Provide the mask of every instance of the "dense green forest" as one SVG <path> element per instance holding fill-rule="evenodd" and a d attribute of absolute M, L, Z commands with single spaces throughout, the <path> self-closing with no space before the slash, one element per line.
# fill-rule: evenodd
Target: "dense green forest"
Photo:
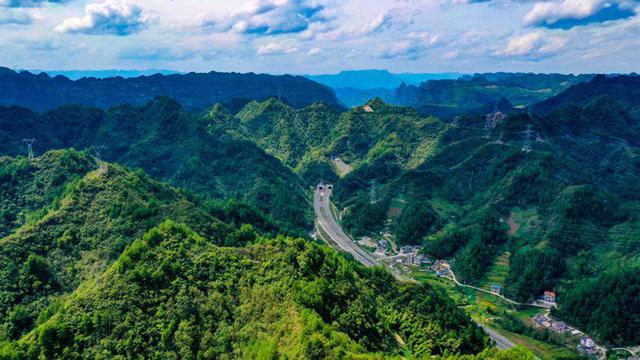
<path fill-rule="evenodd" d="M 0 161 L 3 215 L 12 230 L 0 240 L 0 358 L 128 358 L 140 356 L 148 358 L 354 358 L 396 357 L 408 353 L 415 357 L 479 353 L 489 345 L 488 338 L 442 291 L 423 285 L 394 283 L 390 274 L 381 268 L 371 269 L 311 241 L 280 236 L 276 223 L 257 209 L 234 201 L 207 201 L 154 180 L 141 171 L 132 172 L 114 164 L 99 162 L 83 151 L 52 151 L 34 159 L 2 157 Z M 28 203 L 17 217 L 15 206 Z"/>
<path fill-rule="evenodd" d="M 194 193 L 217 199 L 236 198 L 256 206 L 280 222 L 280 228 L 302 233 L 310 227 L 312 215 L 306 199 L 306 188 L 303 180 L 273 157 L 268 155 L 253 143 L 227 130 L 227 124 L 222 116 L 214 116 L 219 106 L 204 114 L 194 114 L 184 111 L 181 105 L 170 99 L 160 97 L 142 106 L 122 105 L 105 111 L 98 109 L 72 105 L 62 107 L 40 114 L 18 107 L 0 108 L 0 126 L 4 130 L 0 135 L 0 154 L 14 155 L 26 153 L 22 138 L 36 138 L 35 148 L 37 153 L 52 149 L 71 148 L 91 150 L 95 146 L 106 146 L 101 152 L 102 158 L 133 168 L 140 168 L 155 178 L 189 190 Z"/>
<path fill-rule="evenodd" d="M 162 97 L 140 106 L 123 105 L 103 110 L 69 104 L 41 114 L 17 107 L 0 107 L 0 153 L 14 157 L 0 157 L 0 258 L 0 312 L 4 319 L 0 328 L 5 356 L 124 357 L 145 347 L 146 357 L 207 357 L 229 352 L 239 357 L 258 357 L 253 351 L 272 349 L 260 356 L 303 357 L 316 350 L 321 358 L 376 354 L 380 356 L 477 354 L 488 344 L 477 329 L 438 290 L 394 284 L 382 270 L 364 269 L 322 247 L 279 236 L 304 237 L 312 229 L 311 188 L 321 180 L 334 183 L 333 200 L 340 210 L 342 225 L 356 237 L 390 232 L 398 244 L 421 245 L 423 253 L 451 260 L 458 280 L 477 285 L 501 254 L 510 253 L 504 286 L 505 295 L 522 302 L 534 300 L 547 290 L 557 291 L 559 306 L 555 314 L 607 344 L 626 345 L 640 343 L 640 289 L 634 276 L 640 267 L 640 141 L 640 105 L 636 100 L 637 76 L 597 77 L 564 90 L 555 80 L 523 77 L 508 80 L 500 74 L 465 81 L 509 87 L 550 86 L 560 94 L 523 110 L 511 111 L 505 118 L 490 122 L 483 112 L 492 112 L 496 106 L 447 121 L 377 99 L 343 113 L 322 102 L 297 109 L 276 98 L 214 106 L 197 113 L 185 111 L 176 101 Z M 88 335 L 105 315 L 101 304 L 113 304 L 118 322 L 132 325 L 97 339 Z M 181 296 L 201 299 L 205 305 L 213 288 L 227 308 L 211 305 L 175 312 Z M 29 161 L 22 138 L 37 138 L 36 154 L 52 149 L 86 149 L 48 152 Z M 150 312 L 121 310 L 116 304 L 143 299 Z M 315 258 L 300 266 L 288 252 L 312 252 Z M 96 160 L 95 145 L 106 145 L 100 155 L 111 164 Z M 196 258 L 209 256 L 213 263 L 193 265 Z M 486 352 L 478 358 L 499 358 L 503 355 Z M 287 304 L 290 317 L 273 304 Z M 491 103 L 481 92 L 476 104 Z M 114 294 L 106 284 L 116 284 L 122 291 Z M 139 321 L 144 331 L 132 330 Z"/>
<path fill-rule="evenodd" d="M 342 223 L 358 236 L 391 231 L 399 244 L 423 244 L 425 252 L 436 257 L 452 259 L 458 278 L 472 284 L 480 280 L 498 255 L 508 251 L 512 254 L 505 286 L 506 295 L 521 301 L 532 301 L 548 289 L 563 294 L 570 283 L 602 286 L 613 278 L 599 276 L 608 272 L 612 260 L 623 271 L 633 271 L 639 265 L 640 243 L 637 215 L 640 187 L 636 179 L 640 171 L 640 157 L 638 104 L 630 97 L 615 97 L 626 85 L 633 94 L 636 78 L 622 77 L 599 77 L 578 86 L 588 93 L 597 93 L 603 82 L 611 83 L 611 96 L 592 96 L 577 103 L 569 101 L 547 114 L 516 112 L 489 126 L 485 116 L 467 115 L 458 117 L 455 123 L 446 123 L 435 118 L 422 116 L 412 109 L 389 105 L 377 99 L 340 115 L 320 107 L 292 110 L 275 101 L 252 105 L 239 114 L 244 120 L 249 110 L 263 124 L 289 124 L 288 129 L 297 134 L 296 138 L 271 129 L 265 137 L 252 130 L 245 135 L 298 172 L 298 164 L 284 149 L 307 149 L 305 154 L 296 157 L 316 164 L 314 176 L 335 182 L 334 200 L 345 210 Z M 621 344 L 639 342 L 638 322 L 625 323 L 600 318 L 601 326 L 590 325 L 584 313 L 571 319 L 576 326 L 592 328 L 602 341 Z M 325 130 L 308 137 L 295 130 L 296 123 L 308 119 L 310 128 L 317 123 Z M 329 162 L 338 158 L 350 165 L 350 172 L 343 174 Z M 639 295 L 635 288 L 616 282 L 610 284 L 614 289 Z M 577 90 L 570 88 L 546 103 L 559 103 Z M 613 291 L 602 296 L 601 304 L 612 303 L 619 297 Z M 639 316 L 631 301 L 624 300 L 631 318 Z M 377 185 L 376 201 L 371 203 L 372 180 Z"/>

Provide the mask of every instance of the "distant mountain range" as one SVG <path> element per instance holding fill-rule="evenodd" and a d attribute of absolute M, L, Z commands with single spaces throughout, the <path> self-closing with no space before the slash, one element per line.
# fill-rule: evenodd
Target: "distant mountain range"
<path fill-rule="evenodd" d="M 75 81 L 60 75 L 52 77 L 45 73 L 35 74 L 25 71 L 19 73 L 7 68 L 0 68 L 0 105 L 16 105 L 23 106 L 39 111 L 48 110 L 64 104 L 80 104 L 102 108 L 106 108 L 126 103 L 134 105 L 142 105 L 157 96 L 170 96 L 178 101 L 188 110 L 201 110 L 216 103 L 232 104 L 237 103 L 243 104 L 251 100 L 263 100 L 270 97 L 276 97 L 296 108 L 303 107 L 318 101 L 324 102 L 337 109 L 342 108 L 340 103 L 331 89 L 301 76 L 256 74 L 224 73 L 217 72 L 143 76 L 127 79 L 120 77 L 102 79 L 84 78 Z"/>
<path fill-rule="evenodd" d="M 99 70 L 42 70 L 28 69 L 28 71 L 35 74 L 46 73 L 54 77 L 58 75 L 64 76 L 72 80 L 76 80 L 87 77 L 101 78 L 118 77 L 129 78 L 143 76 L 149 76 L 157 74 L 166 75 L 175 74 L 179 74 L 179 71 L 160 69 L 132 70 L 121 70 L 117 69 Z"/>
<path fill-rule="evenodd" d="M 457 79 L 464 74 L 451 72 L 447 73 L 392 73 L 387 70 L 352 70 L 350 71 L 343 71 L 337 74 L 306 75 L 307 78 L 333 88 L 345 88 L 349 87 L 359 89 L 374 89 L 379 88 L 390 89 L 394 89 L 404 82 L 410 84 L 418 84 L 425 81 L 440 79 Z"/>
<path fill-rule="evenodd" d="M 414 107 L 421 113 L 425 115 L 432 115 L 447 119 L 463 114 L 484 114 L 495 111 L 510 111 L 514 108 L 524 108 L 537 102 L 547 99 L 576 84 L 589 81 L 594 75 L 535 74 L 529 73 L 487 73 L 463 77 L 453 80 L 430 80 L 422 83 L 418 86 L 403 83 L 396 91 L 390 102 L 396 104 Z"/>

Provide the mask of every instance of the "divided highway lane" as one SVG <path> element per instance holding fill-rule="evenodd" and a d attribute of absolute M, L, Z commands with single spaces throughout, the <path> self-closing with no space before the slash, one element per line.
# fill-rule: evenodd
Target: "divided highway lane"
<path fill-rule="evenodd" d="M 488 334 L 495 343 L 497 348 L 503 350 L 511 348 L 515 346 L 515 344 L 511 341 L 505 337 L 488 327 L 480 324 L 477 324 L 484 330 L 486 334 Z"/>
<path fill-rule="evenodd" d="M 353 255 L 356 260 L 366 266 L 377 266 L 381 265 L 377 260 L 356 245 L 337 223 L 331 211 L 329 198 L 330 194 L 330 190 L 316 190 L 314 198 L 314 209 L 319 227 L 344 251 Z"/>

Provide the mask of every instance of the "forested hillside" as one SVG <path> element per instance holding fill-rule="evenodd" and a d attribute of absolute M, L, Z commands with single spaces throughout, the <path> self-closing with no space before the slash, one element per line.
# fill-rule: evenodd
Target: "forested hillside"
<path fill-rule="evenodd" d="M 98 162 L 86 153 L 70 150 L 49 152 L 34 159 L 2 157 L 0 163 L 3 216 L 12 229 L 0 241 L 0 358 L 130 358 L 134 356 L 172 358 L 259 358 L 266 357 L 317 358 L 358 356 L 362 358 L 397 357 L 405 353 L 417 357 L 442 354 L 477 354 L 489 344 L 482 331 L 441 292 L 430 287 L 396 283 L 384 269 L 368 269 L 326 247 L 301 239 L 274 237 L 279 230 L 258 211 L 238 203 L 205 202 L 151 179 L 142 172 L 131 172 L 115 164 Z M 15 204 L 29 204 L 19 217 L 13 216 Z M 496 358 L 491 351 L 478 356 Z M 513 352 L 527 358 L 525 353 Z"/>
<path fill-rule="evenodd" d="M 44 111 L 68 104 L 78 104 L 106 109 L 121 104 L 143 105 L 157 96 L 168 96 L 176 99 L 186 108 L 192 110 L 202 110 L 216 103 L 246 102 L 254 99 L 263 100 L 269 97 L 281 97 L 294 107 L 302 107 L 318 101 L 323 101 L 336 108 L 342 107 L 330 88 L 300 76 L 285 75 L 281 76 L 249 73 L 248 74 L 215 72 L 142 76 L 133 78 L 112 77 L 102 79 L 87 77 L 74 81 L 60 75 L 51 78 L 46 73 L 34 74 L 26 71 L 18 72 L 0 66 L 0 105 L 18 105 L 38 111 Z"/>
<path fill-rule="evenodd" d="M 227 131 L 225 120 L 212 116 L 204 116 L 187 112 L 176 101 L 166 98 L 157 98 L 142 106 L 123 105 L 104 111 L 99 109 L 73 105 L 64 106 L 44 113 L 36 113 L 19 107 L 0 107 L 0 154 L 10 155 L 27 154 L 22 138 L 34 138 L 36 154 L 51 149 L 69 148 L 88 149 L 98 146 L 104 159 L 135 168 L 141 168 L 153 177 L 211 198 L 237 198 L 257 206 L 279 221 L 283 228 L 300 231 L 308 229 L 311 223 L 311 212 L 305 198 L 303 181 L 273 157 L 261 150 L 254 144 Z"/>
<path fill-rule="evenodd" d="M 422 116 L 412 109 L 388 105 L 378 99 L 343 114 L 336 114 L 320 107 L 304 109 L 305 115 L 276 102 L 255 104 L 239 113 L 235 122 L 250 118 L 260 124 L 277 124 L 291 133 L 284 135 L 279 131 L 247 131 L 247 136 L 293 169 L 300 169 L 296 159 L 308 159 L 322 170 L 313 175 L 335 183 L 334 199 L 344 211 L 342 221 L 355 236 L 374 235 L 382 231 L 392 232 L 399 244 L 421 244 L 431 256 L 452 259 L 459 280 L 473 284 L 479 282 L 498 256 L 506 252 L 512 254 L 504 289 L 507 295 L 525 303 L 537 298 L 547 289 L 559 292 L 560 312 L 579 327 L 599 336 L 601 340 L 618 344 L 639 342 L 640 329 L 635 320 L 640 314 L 634 301 L 640 294 L 633 280 L 622 275 L 639 271 L 640 249 L 637 211 L 640 205 L 640 188 L 636 180 L 640 172 L 640 121 L 635 103 L 613 97 L 594 96 L 579 103 L 573 102 L 545 115 L 517 112 L 492 122 L 483 115 L 460 116 L 454 124 Z M 314 124 L 317 118 L 325 131 L 306 136 L 295 124 Z M 611 316 L 601 317 L 586 309 L 599 307 L 612 311 Z M 594 285 L 609 290 L 597 297 L 586 296 Z M 351 168 L 344 174 L 335 162 L 337 157 Z M 628 84 L 630 94 L 636 89 L 632 81 L 620 79 L 619 83 Z M 374 185 L 376 199 L 371 203 L 371 190 Z M 613 307 L 609 304 L 615 301 L 623 302 Z M 257 116 L 244 117 L 250 111 Z M 597 79 L 588 84 L 598 85 Z"/>
<path fill-rule="evenodd" d="M 520 108 L 530 105 L 553 96 L 575 84 L 590 80 L 591 75 L 532 74 L 527 73 L 488 73 L 462 77 L 454 80 L 431 80 L 424 82 L 417 86 L 403 84 L 397 89 L 392 102 L 396 104 L 415 107 L 422 114 L 435 116 L 451 120 L 457 115 L 468 114 L 484 114 L 497 111 L 507 112 L 512 111 L 513 107 Z"/>
<path fill-rule="evenodd" d="M 74 249 L 79 256 L 102 256 L 100 261 L 81 260 L 71 267 L 67 254 L 55 266 L 65 277 L 43 277 L 35 287 L 51 297 L 89 280 L 73 267 L 99 264 L 100 275 L 118 259 L 122 250 L 163 218 L 186 224 L 204 239 L 220 239 L 220 232 L 236 234 L 212 243 L 234 245 L 255 242 L 255 234 L 303 234 L 311 229 L 310 187 L 322 180 L 334 183 L 333 200 L 339 208 L 341 224 L 356 237 L 390 233 L 397 244 L 423 245 L 423 252 L 437 258 L 450 259 L 458 280 L 478 285 L 500 256 L 509 254 L 504 277 L 504 294 L 520 302 L 530 302 L 549 289 L 558 293 L 559 308 L 552 312 L 607 344 L 631 344 L 640 342 L 639 286 L 632 275 L 640 271 L 640 182 L 640 107 L 633 96 L 637 91 L 637 77 L 597 77 L 589 82 L 578 84 L 543 102 L 496 117 L 482 90 L 472 102 L 463 96 L 457 100 L 481 112 L 455 116 L 455 122 L 422 115 L 416 109 L 391 105 L 378 98 L 342 113 L 322 101 L 298 109 L 274 98 L 225 106 L 217 104 L 200 113 L 188 113 L 174 100 L 160 97 L 142 106 L 122 105 L 106 110 L 70 105 L 39 114 L 19 107 L 0 107 L 0 154 L 26 154 L 23 138 L 37 138 L 36 151 L 74 147 L 89 150 L 103 144 L 102 158 L 133 168 L 141 168 L 152 177 L 184 188 L 196 196 L 171 190 L 196 206 L 196 198 L 239 199 L 225 206 L 182 213 L 153 211 L 148 204 L 141 210 L 115 210 L 145 220 L 122 240 L 109 240 L 104 247 Z M 3 182 L 2 235 L 11 239 L 23 233 L 64 203 L 72 186 L 101 171 L 93 158 L 70 152 L 53 152 L 35 160 L 4 158 L 0 178 Z M 556 84 L 554 92 L 568 85 L 533 76 L 508 77 L 495 73 L 489 78 L 460 80 L 492 89 L 488 94 L 503 102 L 501 90 L 514 87 L 530 89 Z M 36 314 L 47 305 L 26 285 L 5 296 L 14 324 L 24 317 L 13 306 L 24 306 L 29 330 L 38 323 Z M 36 246 L 71 238 L 83 245 L 93 228 L 79 236 L 58 232 Z M 28 332 L 7 326 L 5 332 L 17 340 Z M 32 332 L 30 345 L 17 350 L 40 353 Z M 28 262 L 28 252 L 5 256 Z M 220 225 L 200 227 L 194 217 Z M 391 346 L 382 350 L 364 345 L 364 350 L 399 352 Z M 38 259 L 32 259 L 35 273 L 42 267 Z M 104 344 L 90 344 L 89 348 L 100 349 Z M 16 283 L 16 278 L 7 277 L 6 284 Z M 219 279 L 200 278 L 206 284 Z M 38 166 L 45 158 L 51 166 Z M 234 220 L 247 215 L 252 221 Z M 457 85 L 449 89 L 459 95 Z M 323 317 L 332 324 L 335 318 Z"/>
<path fill-rule="evenodd" d="M 640 329 L 636 320 L 640 315 L 636 301 L 640 295 L 635 279 L 623 276 L 640 270 L 640 241 L 637 214 L 640 190 L 636 180 L 640 172 L 639 119 L 635 108 L 611 98 L 595 97 L 578 107 L 574 104 L 544 116 L 520 114 L 508 117 L 492 128 L 484 117 L 467 116 L 440 132 L 426 159 L 414 168 L 402 171 L 403 160 L 392 147 L 387 147 L 387 156 L 375 162 L 361 157 L 362 165 L 335 184 L 341 203 L 348 208 L 344 221 L 357 235 L 382 230 L 390 209 L 403 198 L 402 214 L 392 219 L 391 228 L 399 242 L 425 245 L 425 251 L 434 257 L 454 258 L 454 267 L 459 278 L 471 284 L 479 281 L 497 256 L 507 251 L 512 255 L 506 285 L 506 294 L 522 301 L 531 301 L 550 288 L 560 293 L 560 313 L 579 327 L 614 343 L 637 343 Z M 367 183 L 374 178 L 378 183 L 378 202 L 370 204 Z M 597 288 L 606 289 L 597 296 L 588 295 Z"/>

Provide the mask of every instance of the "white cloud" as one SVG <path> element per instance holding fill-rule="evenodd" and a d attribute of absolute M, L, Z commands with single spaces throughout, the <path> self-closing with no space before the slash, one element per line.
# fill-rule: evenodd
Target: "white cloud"
<path fill-rule="evenodd" d="M 418 58 L 423 50 L 423 47 L 416 43 L 408 40 L 399 41 L 383 46 L 379 54 L 381 58 L 388 59 L 394 59 L 401 58 L 415 60 Z"/>
<path fill-rule="evenodd" d="M 312 48 L 306 53 L 311 56 L 315 56 L 320 54 L 324 51 L 320 48 Z"/>
<path fill-rule="evenodd" d="M 110 34 L 123 36 L 138 32 L 146 28 L 148 20 L 146 16 L 144 16 L 142 7 L 134 3 L 124 0 L 107 0 L 100 4 L 90 4 L 85 7 L 85 16 L 70 18 L 55 28 L 56 32 L 65 33 L 106 34 Z"/>
<path fill-rule="evenodd" d="M 306 31 L 316 23 L 322 23 L 328 20 L 329 16 L 322 2 L 309 0 L 253 0 L 248 2 L 239 10 L 223 15 L 200 17 L 200 26 L 222 32 L 231 31 L 244 34 L 270 35 L 292 33 L 300 33 Z"/>
<path fill-rule="evenodd" d="M 522 57 L 549 56 L 553 55 L 565 47 L 567 40 L 564 38 L 557 36 L 547 36 L 541 31 L 537 31 L 515 36 L 510 39 L 504 49 L 496 52 L 496 55 L 507 57 Z"/>
<path fill-rule="evenodd" d="M 405 7 L 403 8 L 396 8 L 382 12 L 354 32 L 354 35 L 368 35 L 394 27 L 404 28 L 410 25 L 413 21 L 413 17 L 415 13 L 412 9 Z"/>
<path fill-rule="evenodd" d="M 529 26 L 533 25 L 552 26 L 561 21 L 577 21 L 600 15 L 600 19 L 593 19 L 596 22 L 626 17 L 632 14 L 633 5 L 634 1 L 622 0 L 550 0 L 552 1 L 536 2 L 531 10 L 524 16 L 523 21 L 525 25 Z M 564 27 L 570 27 L 575 24 L 569 23 Z"/>
<path fill-rule="evenodd" d="M 256 55 L 267 55 L 286 54 L 290 54 L 298 52 L 300 50 L 296 47 L 292 46 L 281 43 L 272 42 L 265 45 L 260 46 L 257 50 Z"/>
<path fill-rule="evenodd" d="M 460 55 L 460 52 L 457 50 L 453 50 L 444 54 L 442 57 L 445 60 L 452 60 L 456 58 Z"/>

